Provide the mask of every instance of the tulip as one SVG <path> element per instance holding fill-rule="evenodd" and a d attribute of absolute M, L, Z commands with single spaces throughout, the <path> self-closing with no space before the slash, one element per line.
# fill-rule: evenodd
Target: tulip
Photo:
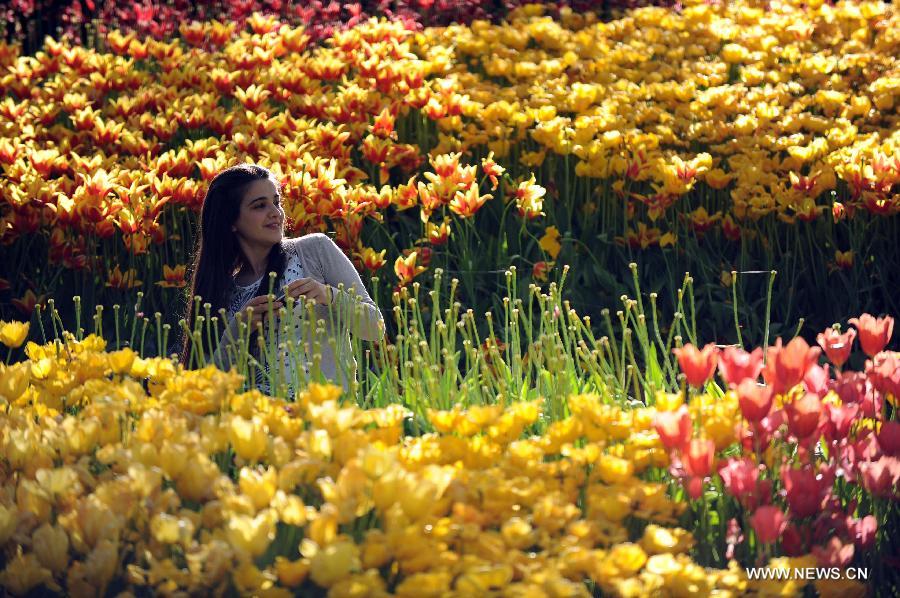
<path fill-rule="evenodd" d="M 850 429 L 858 414 L 859 408 L 858 404 L 851 403 L 844 406 L 826 405 L 825 413 L 827 417 L 826 436 L 832 441 L 843 439 L 848 436 Z"/>
<path fill-rule="evenodd" d="M 809 533 L 802 534 L 795 523 L 789 523 L 785 528 L 781 536 L 781 548 L 787 556 L 797 557 L 805 554 L 808 552 L 806 548 Z"/>
<path fill-rule="evenodd" d="M 827 364 L 823 367 L 818 365 L 814 365 L 809 368 L 804 376 L 803 381 L 805 387 L 807 391 L 821 398 L 827 393 L 829 380 L 829 365 Z"/>
<path fill-rule="evenodd" d="M 760 542 L 764 544 L 771 544 L 777 541 L 783 532 L 787 524 L 787 520 L 780 508 L 770 505 L 766 505 L 757 509 L 751 518 L 751 524 Z"/>
<path fill-rule="evenodd" d="M 817 335 L 817 342 L 825 352 L 827 357 L 836 368 L 840 369 L 848 359 L 852 349 L 853 342 L 857 334 L 855 329 L 851 328 L 842 334 L 833 328 L 828 328 L 824 332 Z"/>
<path fill-rule="evenodd" d="M 680 348 L 673 349 L 681 369 L 684 373 L 689 385 L 697 387 L 701 386 L 713 376 L 718 360 L 718 349 L 713 343 L 707 344 L 702 350 L 698 350 L 695 346 L 689 343 Z"/>
<path fill-rule="evenodd" d="M 811 516 L 817 513 L 830 493 L 834 477 L 833 470 L 828 469 L 817 473 L 811 466 L 806 466 L 801 469 L 792 469 L 788 466 L 782 466 L 781 475 L 783 481 L 789 508 L 793 515 L 801 518 Z"/>
<path fill-rule="evenodd" d="M 858 403 L 861 408 L 862 414 L 868 417 L 872 417 L 881 412 L 882 398 L 878 392 L 873 388 L 873 375 L 869 371 L 869 377 L 859 372 L 846 372 L 840 374 L 830 385 L 831 389 L 840 397 L 842 403 Z"/>
<path fill-rule="evenodd" d="M 759 475 L 764 466 L 758 466 L 747 457 L 739 459 L 730 457 L 725 464 L 719 468 L 718 472 L 728 493 L 734 497 L 746 508 L 751 510 L 768 499 L 771 488 L 771 480 L 759 480 Z"/>
<path fill-rule="evenodd" d="M 715 459 L 715 443 L 711 440 L 693 439 L 687 445 L 683 458 L 685 469 L 689 475 L 700 478 L 708 477 L 712 471 Z"/>
<path fill-rule="evenodd" d="M 886 421 L 881 424 L 881 427 L 877 435 L 878 444 L 885 454 L 894 457 L 900 455 L 900 422 L 894 421 Z"/>
<path fill-rule="evenodd" d="M 849 536 L 855 545 L 862 550 L 868 550 L 874 546 L 876 533 L 878 526 L 877 519 L 872 515 L 868 515 L 860 519 L 854 519 L 848 515 L 846 519 L 846 525 Z"/>
<path fill-rule="evenodd" d="M 737 385 L 746 379 L 756 380 L 762 370 L 763 364 L 763 350 L 759 346 L 750 353 L 739 348 L 730 346 L 725 348 L 720 357 L 718 364 L 719 373 L 728 385 Z"/>
<path fill-rule="evenodd" d="M 677 411 L 658 412 L 654 419 L 654 427 L 666 449 L 670 451 L 684 447 L 690 439 L 692 431 L 692 422 L 690 414 L 686 406 L 682 405 Z"/>
<path fill-rule="evenodd" d="M 738 400 L 741 411 L 745 419 L 750 422 L 758 422 L 768 415 L 772 405 L 774 394 L 771 387 L 760 385 L 756 383 L 754 379 L 746 378 L 739 385 L 737 389 Z"/>
<path fill-rule="evenodd" d="M 778 394 L 785 392 L 802 382 L 807 372 L 816 362 L 821 351 L 819 347 L 810 347 L 802 337 L 796 337 L 787 344 L 783 346 L 781 338 L 777 338 L 776 345 L 767 349 L 767 357 L 766 364 L 763 370 L 763 376 L 767 383 L 773 387 L 774 391 Z"/>
<path fill-rule="evenodd" d="M 807 438 L 817 430 L 819 424 L 821 413 L 821 400 L 814 394 L 810 393 L 806 393 L 800 397 L 785 405 L 785 410 L 788 420 L 788 429 L 799 439 Z"/>
<path fill-rule="evenodd" d="M 857 327 L 859 331 L 859 340 L 864 352 L 870 357 L 872 357 L 881 352 L 890 340 L 893 332 L 894 319 L 890 317 L 876 318 L 871 315 L 866 313 L 857 318 L 850 319 L 849 323 Z"/>
<path fill-rule="evenodd" d="M 8 322 L 0 321 L 0 342 L 11 349 L 20 347 L 24 342 L 28 335 L 30 323 L 26 323 L 15 321 Z"/>
<path fill-rule="evenodd" d="M 898 496 L 898 488 L 900 488 L 900 460 L 895 457 L 883 456 L 875 462 L 864 462 L 859 464 L 859 470 L 862 475 L 862 485 L 871 493 L 884 498 L 892 498 Z"/>
<path fill-rule="evenodd" d="M 880 392 L 886 394 L 890 394 L 896 397 L 900 397 L 900 353 L 892 352 L 882 352 L 871 359 L 866 361 L 865 370 L 871 385 Z"/>
<path fill-rule="evenodd" d="M 697 501 L 702 495 L 703 491 L 703 478 L 699 477 L 689 476 L 686 480 L 685 487 L 690 498 Z"/>

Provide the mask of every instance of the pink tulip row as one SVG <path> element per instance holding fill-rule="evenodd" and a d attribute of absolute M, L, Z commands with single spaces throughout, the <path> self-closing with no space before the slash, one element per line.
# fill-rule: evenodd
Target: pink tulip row
<path fill-rule="evenodd" d="M 877 517 L 875 504 L 895 505 L 900 497 L 900 426 L 896 413 L 900 387 L 900 353 L 885 350 L 892 337 L 894 320 L 890 317 L 878 318 L 867 314 L 849 321 L 854 327 L 842 332 L 831 328 L 818 335 L 816 347 L 798 337 L 785 344 L 779 338 L 774 346 L 747 351 L 733 346 L 721 350 L 711 343 L 701 349 L 689 344 L 674 351 L 689 386 L 702 389 L 717 374 L 736 396 L 740 415 L 735 433 L 741 454 L 719 459 L 715 442 L 704 435 L 701 423 L 685 404 L 674 410 L 658 412 L 654 425 L 671 458 L 671 473 L 682 481 L 687 495 L 700 501 L 710 484 L 718 483 L 744 514 L 743 525 L 737 516 L 729 522 L 729 551 L 746 539 L 751 528 L 759 544 L 778 546 L 787 557 L 813 553 L 823 567 L 847 567 L 857 552 L 875 548 L 876 532 L 888 517 Z M 866 359 L 863 371 L 852 371 L 846 368 L 857 339 Z"/>
<path fill-rule="evenodd" d="M 71 0 L 54 3 L 60 5 L 53 11 L 48 11 L 41 0 L 14 0 L 11 7 L 0 15 L 22 35 L 29 29 L 28 22 L 32 20 L 53 18 L 52 12 L 61 20 L 43 29 L 53 31 L 58 24 L 65 35 L 78 38 L 85 24 L 97 20 L 101 34 L 116 28 L 160 39 L 168 39 L 176 35 L 178 24 L 194 20 L 217 20 L 237 23 L 240 28 L 254 12 L 266 15 L 274 14 L 291 24 L 305 24 L 313 41 L 320 41 L 331 36 L 334 30 L 350 27 L 373 16 L 397 19 L 408 23 L 410 27 L 439 26 L 455 22 L 469 23 L 476 19 L 499 20 L 511 10 L 526 3 L 545 4 L 550 15 L 567 5 L 577 12 L 594 11 L 607 14 L 639 6 L 654 5 L 672 6 L 676 3 L 669 0 L 567 0 L 548 2 L 517 0 L 499 0 L 493 3 L 476 0 L 379 0 L 348 2 L 315 0 L 297 3 L 280 0 L 228 0 L 224 2 L 173 0 L 166 1 L 154 0 L 123 2 L 112 0 Z"/>

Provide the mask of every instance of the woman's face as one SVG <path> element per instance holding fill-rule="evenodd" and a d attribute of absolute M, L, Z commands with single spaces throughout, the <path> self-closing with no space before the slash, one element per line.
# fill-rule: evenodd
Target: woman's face
<path fill-rule="evenodd" d="M 282 240 L 285 214 L 280 202 L 275 186 L 269 179 L 253 181 L 248 187 L 240 204 L 240 209 L 237 219 L 231 227 L 238 237 L 246 242 L 260 244 L 274 244 Z"/>

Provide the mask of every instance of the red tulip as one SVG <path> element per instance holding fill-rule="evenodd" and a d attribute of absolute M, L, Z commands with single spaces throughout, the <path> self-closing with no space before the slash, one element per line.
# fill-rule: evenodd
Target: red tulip
<path fill-rule="evenodd" d="M 702 350 L 698 350 L 693 344 L 687 344 L 680 348 L 673 349 L 681 369 L 684 373 L 689 384 L 696 387 L 701 386 L 712 377 L 715 370 L 718 358 L 718 348 L 711 342 L 705 346 Z"/>
<path fill-rule="evenodd" d="M 715 443 L 711 440 L 694 439 L 689 442 L 684 452 L 683 461 L 685 469 L 689 475 L 700 478 L 708 477 L 712 471 L 715 459 Z"/>
<path fill-rule="evenodd" d="M 745 419 L 750 422 L 758 422 L 768 414 L 771 409 L 774 395 L 771 387 L 758 385 L 753 379 L 746 378 L 738 386 L 737 391 L 740 409 Z"/>
<path fill-rule="evenodd" d="M 857 318 L 853 318 L 848 321 L 858 328 L 859 332 L 859 340 L 864 352 L 871 358 L 883 350 L 890 340 L 892 335 L 894 322 L 893 318 L 887 316 L 883 318 L 876 318 L 869 314 L 864 314 Z"/>
<path fill-rule="evenodd" d="M 875 383 L 876 375 L 870 370 L 867 375 L 859 372 L 848 372 L 840 373 L 835 381 L 830 384 L 832 390 L 836 392 L 844 404 L 852 402 L 860 405 L 862 414 L 868 417 L 874 417 L 881 412 L 883 400 L 880 394 L 872 387 Z M 867 367 L 872 362 L 868 360 Z"/>
<path fill-rule="evenodd" d="M 882 393 L 887 394 L 891 394 L 896 397 L 900 397 L 900 353 L 892 352 L 882 352 L 871 359 L 866 361 L 866 372 L 873 386 Z"/>
<path fill-rule="evenodd" d="M 657 412 L 654 422 L 654 427 L 666 449 L 670 451 L 677 448 L 679 449 L 685 446 L 691 438 L 692 430 L 692 420 L 686 405 L 681 405 L 678 410 L 671 412 Z"/>
<path fill-rule="evenodd" d="M 785 410 L 788 420 L 788 429 L 799 439 L 807 438 L 817 430 L 820 421 L 821 411 L 821 401 L 815 394 L 809 393 L 805 393 L 804 395 L 785 405 Z"/>
<path fill-rule="evenodd" d="M 781 548 L 787 556 L 795 557 L 803 555 L 807 553 L 806 547 L 808 536 L 808 530 L 803 535 L 795 524 L 789 523 L 784 530 L 781 536 Z"/>
<path fill-rule="evenodd" d="M 776 340 L 776 345 L 767 349 L 767 358 L 763 373 L 764 378 L 768 384 L 772 386 L 776 393 L 782 393 L 802 382 L 807 372 L 816 362 L 821 351 L 820 347 L 810 347 L 802 337 L 796 337 L 783 347 L 781 338 Z"/>
<path fill-rule="evenodd" d="M 893 421 L 886 421 L 882 423 L 881 428 L 877 434 L 877 438 L 879 446 L 886 455 L 897 457 L 900 453 L 900 423 Z"/>
<path fill-rule="evenodd" d="M 737 385 L 747 378 L 754 381 L 758 378 L 763 366 L 763 350 L 759 346 L 750 353 L 739 348 L 730 346 L 725 348 L 719 359 L 718 365 L 719 373 L 728 385 Z"/>
<path fill-rule="evenodd" d="M 703 478 L 699 477 L 688 477 L 685 481 L 685 487 L 689 496 L 694 500 L 698 499 L 702 496 L 703 490 Z"/>
<path fill-rule="evenodd" d="M 772 411 L 758 422 L 753 422 L 742 430 L 742 443 L 746 451 L 761 450 L 765 450 L 779 429 L 786 422 L 786 418 L 783 408 Z"/>
<path fill-rule="evenodd" d="M 895 457 L 883 456 L 875 462 L 863 462 L 859 464 L 859 470 L 862 475 L 863 486 L 871 493 L 884 498 L 892 498 L 898 495 L 898 488 L 900 488 L 900 461 Z"/>
<path fill-rule="evenodd" d="M 827 357 L 836 368 L 841 368 L 848 359 L 852 349 L 852 345 L 857 333 L 855 329 L 851 328 L 842 334 L 832 328 L 828 328 L 824 332 L 817 335 L 817 342 L 825 352 Z"/>
<path fill-rule="evenodd" d="M 778 507 L 770 505 L 759 507 L 751 518 L 751 524 L 760 542 L 766 544 L 770 544 L 776 542 L 784 530 L 787 524 L 787 520 L 784 514 Z"/>
<path fill-rule="evenodd" d="M 843 439 L 848 436 L 851 426 L 856 420 L 859 410 L 859 405 L 854 403 L 850 403 L 843 406 L 826 405 L 825 411 L 827 418 L 826 436 L 832 441 Z"/>
<path fill-rule="evenodd" d="M 834 477 L 833 469 L 828 469 L 818 472 L 809 466 L 805 466 L 801 469 L 791 469 L 788 465 L 781 468 L 781 476 L 783 481 L 789 508 L 792 514 L 800 518 L 811 516 L 818 512 L 830 493 Z"/>
<path fill-rule="evenodd" d="M 816 395 L 821 398 L 827 393 L 830 380 L 828 371 L 829 365 L 827 364 L 823 367 L 818 365 L 814 365 L 809 368 L 804 376 L 803 381 L 805 387 L 807 391 Z"/>
<path fill-rule="evenodd" d="M 758 466 L 747 457 L 739 459 L 735 458 L 729 458 L 725 465 L 721 466 L 718 471 L 727 492 L 734 497 L 746 508 L 750 511 L 768 500 L 771 489 L 771 480 L 759 480 L 759 475 L 764 466 Z"/>

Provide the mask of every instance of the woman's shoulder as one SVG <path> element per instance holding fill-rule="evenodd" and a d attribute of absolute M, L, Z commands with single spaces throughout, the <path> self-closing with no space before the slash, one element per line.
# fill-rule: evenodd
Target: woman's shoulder
<path fill-rule="evenodd" d="M 290 238 L 286 238 L 283 242 L 285 246 L 299 249 L 303 251 L 309 250 L 314 251 L 321 247 L 331 239 L 325 234 L 320 232 L 316 232 L 296 237 Z"/>

